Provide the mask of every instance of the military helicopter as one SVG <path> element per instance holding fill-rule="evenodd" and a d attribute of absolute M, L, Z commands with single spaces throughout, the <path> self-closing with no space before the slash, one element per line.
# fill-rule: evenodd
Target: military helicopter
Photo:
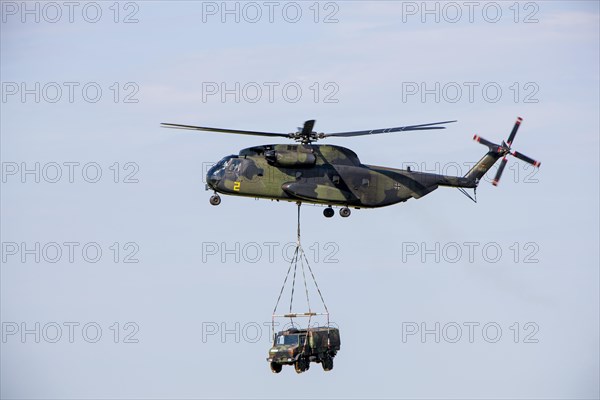
<path fill-rule="evenodd" d="M 339 146 L 314 144 L 314 142 L 331 137 L 352 137 L 397 132 L 444 129 L 443 125 L 457 121 L 447 121 L 380 129 L 331 133 L 318 133 L 313 130 L 316 120 L 309 120 L 294 133 L 278 133 L 216 128 L 166 123 L 162 123 L 162 127 L 213 132 L 286 138 L 294 140 L 298 144 L 271 144 L 252 147 L 241 150 L 238 155 L 226 156 L 208 171 L 206 189 L 214 191 L 209 203 L 217 207 L 221 202 L 220 194 L 311 203 L 327 206 L 322 213 L 329 219 L 334 215 L 333 206 L 340 207 L 339 213 L 343 218 L 351 215 L 350 206 L 356 209 L 382 207 L 406 201 L 411 198 L 418 199 L 432 192 L 440 186 L 455 187 L 476 202 L 464 189 L 471 188 L 475 191 L 483 175 L 502 157 L 501 163 L 492 184 L 497 185 L 507 163 L 507 156 L 511 155 L 536 167 L 541 163 L 511 149 L 511 147 L 522 120 L 519 116 L 506 142 L 496 144 L 475 135 L 474 140 L 488 147 L 488 152 L 462 177 L 436 174 L 362 164 L 356 153 L 347 148 Z"/>

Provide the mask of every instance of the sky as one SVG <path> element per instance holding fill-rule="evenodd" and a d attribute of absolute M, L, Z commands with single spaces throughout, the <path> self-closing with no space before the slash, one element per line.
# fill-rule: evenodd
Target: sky
<path fill-rule="evenodd" d="M 16 399 L 75 398 L 451 398 L 599 398 L 599 110 L 599 2 L 346 2 L 21 2 L 3 1 L 0 31 L 0 156 L 1 162 L 0 397 Z M 491 185 L 494 167 L 477 188 L 477 205 L 452 188 L 441 188 L 422 198 L 386 208 L 353 210 L 351 217 L 324 219 L 321 207 L 302 205 L 302 242 L 342 342 L 333 370 L 325 373 L 316 363 L 303 375 L 286 366 L 280 374 L 271 373 L 266 359 L 271 343 L 271 317 L 296 239 L 296 204 L 227 196 L 218 207 L 209 205 L 204 176 L 211 164 L 244 148 L 269 143 L 265 138 L 162 129 L 160 122 L 291 133 L 306 120 L 316 119 L 316 132 L 361 130 L 457 119 L 446 130 L 330 139 L 326 143 L 352 148 L 363 163 L 462 176 L 487 150 L 472 140 L 474 133 L 496 142 L 506 140 L 517 116 L 524 118 L 512 148 L 542 162 L 539 170 L 511 157 L 498 188 Z M 313 290 L 312 305 L 320 307 Z"/>

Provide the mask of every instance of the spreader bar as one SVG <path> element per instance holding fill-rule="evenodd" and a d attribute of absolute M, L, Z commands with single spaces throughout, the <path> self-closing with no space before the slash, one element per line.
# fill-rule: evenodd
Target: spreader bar
<path fill-rule="evenodd" d="M 291 313 L 285 314 L 273 315 L 274 319 L 276 317 L 288 318 L 305 317 L 310 317 L 320 315 L 330 315 L 327 313 L 326 313 L 304 312 L 306 313 Z"/>

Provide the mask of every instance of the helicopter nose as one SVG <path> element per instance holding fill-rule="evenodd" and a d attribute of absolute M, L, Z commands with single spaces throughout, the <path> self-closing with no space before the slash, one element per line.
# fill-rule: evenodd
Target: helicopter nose
<path fill-rule="evenodd" d="M 218 181 L 216 178 L 212 177 L 207 177 L 207 184 L 211 189 L 215 189 L 217 185 Z"/>
<path fill-rule="evenodd" d="M 217 185 L 218 185 L 219 179 L 216 172 L 216 168 L 212 167 L 207 173 L 206 180 L 208 186 L 212 189 L 216 189 Z"/>

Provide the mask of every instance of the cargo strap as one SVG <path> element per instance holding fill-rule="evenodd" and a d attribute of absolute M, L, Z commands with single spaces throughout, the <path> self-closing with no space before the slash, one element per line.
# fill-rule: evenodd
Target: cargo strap
<path fill-rule="evenodd" d="M 297 238 L 296 247 L 282 286 L 272 315 L 275 315 L 280 301 L 285 288 L 293 265 L 293 274 L 291 286 L 291 294 L 290 298 L 289 313 L 285 315 L 289 317 L 293 326 L 293 318 L 300 315 L 292 312 L 293 303 L 297 270 L 300 263 L 304 284 L 307 303 L 309 311 L 303 314 L 309 317 L 309 327 L 312 316 L 317 314 L 312 312 L 305 270 L 305 264 L 309 271 L 317 291 L 323 304 L 323 305 L 328 316 L 328 310 L 321 291 L 318 285 L 314 274 L 303 249 L 301 245 L 300 218 L 300 212 L 301 202 L 297 202 L 298 208 L 297 231 Z"/>

